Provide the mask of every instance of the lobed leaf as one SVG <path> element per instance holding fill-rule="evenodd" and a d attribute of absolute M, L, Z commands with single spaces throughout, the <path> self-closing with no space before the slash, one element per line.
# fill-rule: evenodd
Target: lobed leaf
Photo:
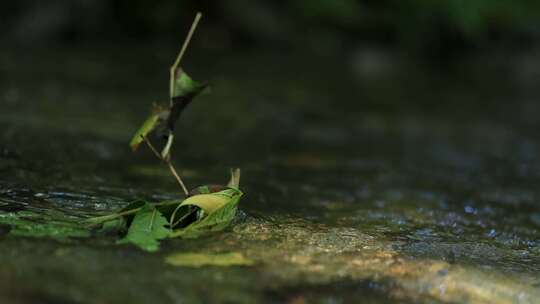
<path fill-rule="evenodd" d="M 208 232 L 224 230 L 235 218 L 239 201 L 243 194 L 238 188 L 214 185 L 204 185 L 191 190 L 191 196 L 186 199 L 165 201 L 153 204 L 140 200 L 135 200 L 117 212 L 112 214 L 91 218 L 84 221 L 87 226 L 102 225 L 100 232 L 107 232 L 128 229 L 127 234 L 119 243 L 132 243 L 147 251 L 156 251 L 159 247 L 159 240 L 169 237 L 179 237 L 192 238 Z M 240 174 L 239 170 L 231 171 L 231 178 L 230 185 L 238 186 Z"/>
<path fill-rule="evenodd" d="M 153 205 L 146 203 L 136 214 L 132 221 L 127 234 L 119 243 L 131 243 L 147 251 L 157 251 L 159 248 L 159 240 L 166 238 L 169 234 L 169 230 L 165 227 L 168 223 L 165 217 Z"/>

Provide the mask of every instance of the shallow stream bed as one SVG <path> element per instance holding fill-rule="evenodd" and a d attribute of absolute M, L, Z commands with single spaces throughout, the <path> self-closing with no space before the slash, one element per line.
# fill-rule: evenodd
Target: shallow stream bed
<path fill-rule="evenodd" d="M 128 245 L 116 245 L 117 235 L 100 235 L 76 225 L 83 219 L 115 210 L 138 198 L 156 201 L 181 197 L 181 192 L 168 172 L 145 148 L 134 154 L 126 145 L 153 102 L 167 95 L 167 61 L 173 55 L 147 47 L 126 56 L 123 50 L 109 48 L 87 50 L 59 49 L 39 51 L 40 59 L 31 51 L 3 51 L 0 55 L 0 73 L 6 76 L 0 85 L 0 270 L 0 302 L 19 303 L 345 303 L 357 302 L 368 303 L 540 303 L 540 140 L 534 131 L 540 107 L 535 104 L 536 89 L 504 66 L 494 72 L 491 64 L 476 63 L 447 73 L 420 70 L 416 65 L 402 64 L 374 75 L 356 67 L 293 54 L 279 57 L 279 64 L 267 64 L 278 59 L 275 54 L 237 54 L 231 57 L 196 58 L 186 67 L 194 77 L 211 81 L 212 93 L 194 101 L 177 125 L 177 142 L 173 149 L 174 161 L 189 186 L 226 182 L 229 167 L 242 167 L 241 187 L 245 193 L 237 220 L 229 230 L 196 239 L 175 239 L 164 241 L 158 253 L 147 253 Z M 199 261 L 222 255 L 236 259 L 238 265 L 222 265 L 214 259 L 205 264 Z M 170 258 L 181 253 L 192 256 L 173 263 Z"/>

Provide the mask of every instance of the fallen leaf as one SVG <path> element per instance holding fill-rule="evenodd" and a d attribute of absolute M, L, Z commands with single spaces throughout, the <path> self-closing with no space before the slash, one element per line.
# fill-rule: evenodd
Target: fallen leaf
<path fill-rule="evenodd" d="M 19 212 L 10 212 L 8 213 L 0 212 L 0 224 L 5 225 L 10 227 L 9 231 L 9 235 L 29 237 L 48 237 L 60 240 L 65 240 L 71 237 L 86 237 L 90 236 L 90 231 L 80 226 L 79 224 L 57 216 L 52 216 L 45 214 L 41 214 L 25 211 Z"/>
<path fill-rule="evenodd" d="M 166 219 L 153 205 L 146 203 L 136 214 L 132 221 L 127 234 L 119 243 L 131 243 L 147 251 L 157 251 L 159 248 L 159 240 L 166 238 L 169 233 L 169 229 L 165 228 L 168 223 Z"/>
<path fill-rule="evenodd" d="M 215 193 L 195 195 L 190 197 L 182 202 L 178 208 L 187 207 L 195 207 L 204 211 L 204 215 L 186 226 L 179 229 L 175 229 L 170 235 L 170 237 L 197 237 L 202 234 L 208 232 L 224 230 L 233 220 L 236 214 L 238 204 L 240 199 L 243 194 L 240 190 L 233 188 L 228 188 Z M 171 221 L 174 222 L 174 217 Z"/>
<path fill-rule="evenodd" d="M 220 266 L 224 267 L 231 266 L 249 266 L 255 264 L 252 260 L 245 258 L 241 253 L 235 252 L 228 253 L 220 253 L 216 254 L 200 253 L 179 253 L 168 256 L 165 260 L 168 264 L 176 266 L 192 267 L 213 266 Z"/>

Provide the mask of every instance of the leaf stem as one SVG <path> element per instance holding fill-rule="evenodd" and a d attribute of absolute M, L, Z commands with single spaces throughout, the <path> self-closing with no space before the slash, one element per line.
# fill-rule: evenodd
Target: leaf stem
<path fill-rule="evenodd" d="M 141 136 L 143 140 L 149 147 L 153 152 L 157 158 L 165 162 L 172 174 L 173 175 L 184 192 L 185 195 L 188 196 L 189 192 L 183 181 L 177 172 L 172 163 L 169 157 L 165 157 L 165 158 L 158 152 L 148 138 L 142 135 Z"/>
<path fill-rule="evenodd" d="M 172 106 L 172 100 L 174 93 L 174 85 L 176 73 L 177 69 L 190 41 L 195 30 L 198 24 L 200 19 L 202 16 L 201 12 L 198 12 L 195 17 L 187 36 L 175 61 L 170 70 L 170 102 Z"/>
<path fill-rule="evenodd" d="M 169 160 L 165 160 L 166 164 L 168 165 L 169 169 L 176 179 L 182 188 L 186 197 L 189 195 L 189 192 L 186 187 L 182 180 L 176 171 L 171 161 Z"/>
<path fill-rule="evenodd" d="M 155 156 L 161 160 L 163 160 L 163 159 L 160 154 L 150 141 L 148 140 L 146 136 L 142 135 L 141 136 L 141 137 L 143 140 L 145 142 L 155 155 Z"/>
<path fill-rule="evenodd" d="M 179 205 L 174 211 L 170 219 L 170 223 L 169 223 L 171 231 L 175 229 L 173 228 L 190 215 L 194 213 L 197 210 L 194 208 L 189 208 L 187 213 L 185 214 L 179 219 L 175 221 L 176 214 L 179 209 L 184 206 Z"/>
<path fill-rule="evenodd" d="M 128 215 L 137 213 L 138 211 L 142 209 L 142 207 L 137 207 L 139 208 L 136 208 L 112 214 L 101 216 L 89 218 L 84 221 L 86 222 L 88 227 L 92 227 L 100 224 L 106 222 L 111 221 L 120 217 Z M 174 201 L 167 201 L 159 203 L 153 204 L 155 207 L 160 206 L 173 205 L 181 203 L 177 200 L 172 200 Z"/>
<path fill-rule="evenodd" d="M 168 136 L 167 137 L 167 142 L 163 149 L 162 148 L 161 157 L 164 159 L 166 159 L 170 157 L 170 149 L 172 145 L 174 139 L 174 135 L 173 132 L 169 132 Z"/>

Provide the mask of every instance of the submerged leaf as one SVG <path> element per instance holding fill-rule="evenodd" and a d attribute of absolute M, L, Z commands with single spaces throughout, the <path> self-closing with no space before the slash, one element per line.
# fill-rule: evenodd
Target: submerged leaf
<path fill-rule="evenodd" d="M 64 240 L 73 237 L 86 237 L 90 236 L 90 231 L 73 222 L 59 218 L 53 218 L 49 215 L 41 214 L 25 211 L 20 212 L 0 213 L 0 224 L 11 226 L 9 233 L 11 235 L 30 237 L 48 237 L 60 240 Z"/>
<path fill-rule="evenodd" d="M 176 266 L 198 267 L 205 266 L 247 266 L 255 264 L 253 261 L 244 257 L 241 253 L 235 252 L 231 252 L 229 253 L 212 254 L 200 253 L 180 253 L 174 254 L 169 256 L 165 258 L 166 263 Z"/>
<path fill-rule="evenodd" d="M 163 215 L 152 205 L 148 203 L 137 212 L 130 226 L 127 235 L 118 243 L 132 243 L 145 250 L 150 251 L 155 251 L 159 249 L 159 240 L 167 237 L 169 233 L 168 229 L 164 227 L 167 223 L 167 221 Z"/>

